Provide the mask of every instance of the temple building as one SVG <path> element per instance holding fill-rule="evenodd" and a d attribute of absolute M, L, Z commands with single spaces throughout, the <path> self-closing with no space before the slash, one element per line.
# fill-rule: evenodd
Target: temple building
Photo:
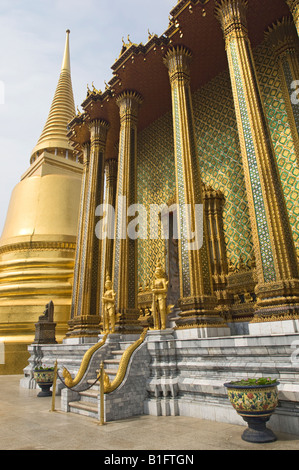
<path fill-rule="evenodd" d="M 299 382 L 294 346 L 299 339 L 299 179 L 299 81 L 299 0 L 179 0 L 170 13 L 168 26 L 161 36 L 150 33 L 144 44 L 134 44 L 128 35 L 112 68 L 112 76 L 104 91 L 89 88 L 78 112 L 74 111 L 70 77 L 68 37 L 59 81 L 47 123 L 31 157 L 30 167 L 14 191 L 0 245 L 0 311 L 2 335 L 29 346 L 29 365 L 25 368 L 22 386 L 34 387 L 32 370 L 41 359 L 48 364 L 58 363 L 63 410 L 95 416 L 99 413 L 99 391 L 85 391 L 95 381 L 100 362 L 105 366 L 105 409 L 107 420 L 145 413 L 194 416 L 233 422 L 235 418 L 229 408 L 223 384 L 232 377 L 271 376 L 280 380 L 280 405 L 273 420 L 274 426 L 281 431 L 298 433 Z M 57 343 L 41 344 L 34 336 L 34 329 L 45 304 L 53 300 Z M 198 219 L 196 209 L 201 207 L 201 244 L 191 248 L 189 235 L 196 232 Z M 153 208 L 157 211 L 153 225 Z"/>

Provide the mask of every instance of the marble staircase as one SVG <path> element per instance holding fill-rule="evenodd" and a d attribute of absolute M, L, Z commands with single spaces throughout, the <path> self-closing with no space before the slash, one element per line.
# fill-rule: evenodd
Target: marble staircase
<path fill-rule="evenodd" d="M 69 412 L 85 415 L 95 419 L 99 419 L 100 383 L 96 380 L 99 373 L 99 367 L 94 372 L 93 377 L 87 380 L 87 386 L 91 386 L 88 389 L 78 392 L 77 399 L 68 403 L 69 408 Z M 111 345 L 107 354 L 107 357 L 103 360 L 105 373 L 108 375 L 110 382 L 114 380 L 118 371 L 122 355 L 126 350 L 134 341 L 120 341 L 116 337 L 113 341 L 113 346 Z"/>

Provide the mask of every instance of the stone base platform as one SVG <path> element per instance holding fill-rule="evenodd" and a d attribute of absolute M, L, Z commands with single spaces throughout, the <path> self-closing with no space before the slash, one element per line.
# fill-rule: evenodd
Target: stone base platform
<path fill-rule="evenodd" d="M 260 329 L 258 334 L 215 337 L 202 337 L 199 329 L 177 330 L 169 328 L 165 330 L 149 330 L 142 347 L 135 352 L 129 365 L 124 383 L 115 391 L 105 396 L 106 415 L 109 420 L 122 419 L 122 413 L 129 409 L 142 410 L 144 414 L 159 416 L 190 416 L 214 421 L 245 425 L 244 421 L 237 414 L 230 404 L 224 382 L 250 377 L 270 377 L 279 379 L 279 405 L 270 420 L 269 427 L 275 431 L 299 435 L 299 333 L 264 333 Z M 69 344 L 41 346 L 39 351 L 33 350 L 34 346 L 30 347 L 31 354 L 39 352 L 43 357 L 45 363 L 54 363 L 56 357 L 73 375 L 78 371 L 84 354 L 92 344 Z M 32 356 L 21 385 L 28 388 L 33 386 L 30 371 L 34 362 Z M 107 337 L 108 345 L 114 339 Z M 128 417 L 127 411 L 123 417 Z"/>

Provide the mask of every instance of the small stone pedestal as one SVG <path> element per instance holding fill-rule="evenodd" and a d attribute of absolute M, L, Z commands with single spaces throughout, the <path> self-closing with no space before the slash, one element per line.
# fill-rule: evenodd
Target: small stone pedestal
<path fill-rule="evenodd" d="M 54 323 L 54 305 L 51 300 L 46 306 L 43 315 L 40 316 L 38 321 L 35 325 L 35 338 L 33 344 L 56 344 L 57 342 L 55 338 L 55 333 L 56 323 Z"/>

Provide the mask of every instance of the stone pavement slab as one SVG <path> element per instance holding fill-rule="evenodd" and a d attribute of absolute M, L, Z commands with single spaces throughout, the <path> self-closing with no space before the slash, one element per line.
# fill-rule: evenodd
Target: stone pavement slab
<path fill-rule="evenodd" d="M 110 457 L 113 450 L 115 456 L 117 451 L 185 451 L 191 455 L 196 451 L 207 450 L 237 450 L 241 451 L 254 450 L 299 450 L 299 436 L 287 434 L 276 434 L 278 438 L 276 442 L 265 444 L 251 444 L 241 440 L 241 435 L 244 430 L 243 426 L 215 422 L 189 417 L 178 416 L 160 417 L 145 415 L 117 421 L 109 422 L 102 426 L 94 419 L 70 413 L 64 413 L 60 411 L 60 397 L 56 397 L 56 412 L 51 412 L 51 397 L 37 398 L 38 390 L 22 389 L 19 384 L 21 376 L 0 376 L 0 450 L 100 450 Z"/>

